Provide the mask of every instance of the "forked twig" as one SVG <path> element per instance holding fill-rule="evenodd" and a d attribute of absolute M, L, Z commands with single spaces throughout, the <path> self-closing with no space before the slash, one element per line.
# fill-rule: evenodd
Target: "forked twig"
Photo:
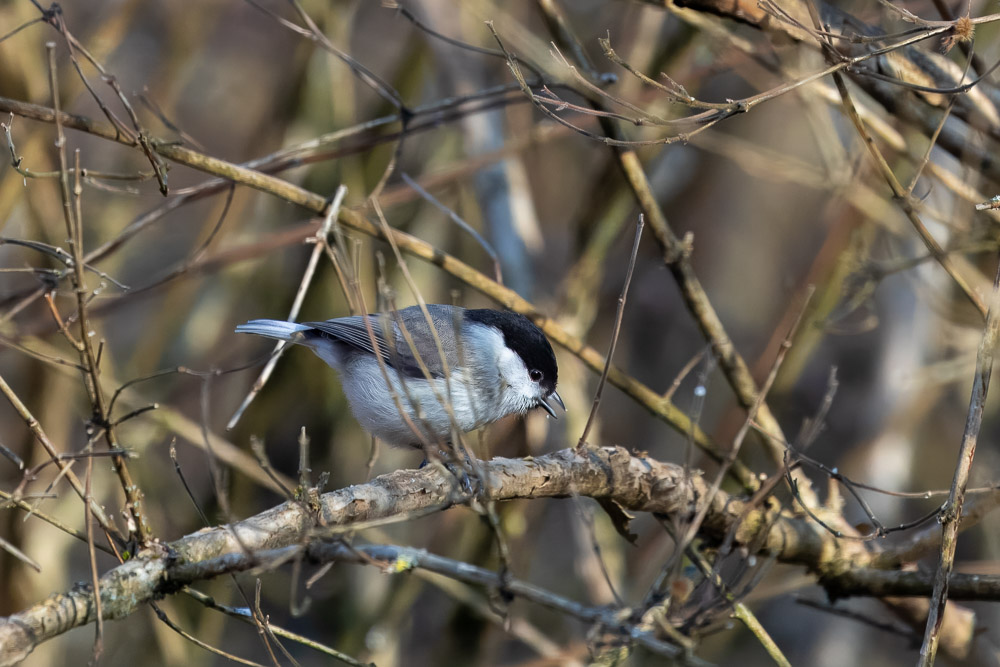
<path fill-rule="evenodd" d="M 288 315 L 287 321 L 296 321 L 307 292 L 312 282 L 320 257 L 323 253 L 327 238 L 339 214 L 342 203 L 347 191 L 346 186 L 340 184 L 326 212 L 322 225 L 316 235 L 314 245 Z M 278 341 L 266 365 L 252 386 L 249 392 L 227 423 L 226 430 L 233 430 L 246 410 L 266 384 L 284 351 L 290 345 L 285 341 Z"/>

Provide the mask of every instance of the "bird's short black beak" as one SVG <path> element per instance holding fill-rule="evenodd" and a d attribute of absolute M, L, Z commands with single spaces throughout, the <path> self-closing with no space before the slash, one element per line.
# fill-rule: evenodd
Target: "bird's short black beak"
<path fill-rule="evenodd" d="M 553 419 L 558 419 L 554 409 L 547 401 L 547 399 L 540 399 L 538 407 L 540 407 L 546 411 Z M 559 392 L 553 391 L 547 398 L 552 400 L 561 407 L 564 412 L 566 411 L 565 405 L 558 393 Z"/>

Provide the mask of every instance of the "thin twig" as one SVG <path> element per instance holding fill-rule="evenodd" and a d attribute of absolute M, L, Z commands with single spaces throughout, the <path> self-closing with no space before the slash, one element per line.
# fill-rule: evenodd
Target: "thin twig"
<path fill-rule="evenodd" d="M 687 555 L 704 576 L 712 583 L 722 597 L 733 606 L 733 615 L 743 623 L 757 639 L 778 667 L 792 667 L 790 663 L 776 643 L 753 613 L 728 587 L 717 572 L 711 567 L 703 555 L 692 545 L 687 545 L 684 550 Z"/>
<path fill-rule="evenodd" d="M 327 242 L 327 238 L 338 215 L 347 190 L 346 186 L 340 184 L 327 210 L 322 224 L 315 237 L 314 245 L 288 315 L 287 321 L 296 321 L 308 290 L 311 285 L 321 255 Z M 266 384 L 283 353 L 289 344 L 285 341 L 278 341 L 267 363 L 248 393 L 226 425 L 226 430 L 230 431 L 235 427 L 248 407 Z"/>
<path fill-rule="evenodd" d="M 967 420 L 949 496 L 942 520 L 942 536 L 940 550 L 940 561 L 936 573 L 924 637 L 920 652 L 920 667 L 928 667 L 934 663 L 939 641 L 939 633 L 943 622 L 948 592 L 948 581 L 954 566 L 954 558 L 965 495 L 981 426 L 994 360 L 994 354 L 1000 332 L 1000 266 L 997 267 L 983 335 L 977 354 L 977 362 Z"/>
<path fill-rule="evenodd" d="M 399 111 L 404 120 L 410 113 L 398 92 L 393 87 L 351 56 L 335 46 L 323 33 L 302 6 L 298 0 L 291 0 L 292 5 L 308 29 L 302 29 L 286 21 L 278 21 L 279 24 L 310 39 L 322 48 L 335 56 L 347 65 L 356 76 Z M 256 3 L 249 3 L 256 7 Z"/>
<path fill-rule="evenodd" d="M 276 636 L 285 638 L 325 654 L 354 667 L 374 667 L 373 663 L 363 663 L 342 652 L 298 634 L 269 623 L 268 628 Z M 248 608 L 233 607 L 219 603 L 212 597 L 189 587 L 184 587 L 183 592 L 209 609 L 213 609 L 249 624 L 254 625 L 253 614 Z"/>
<path fill-rule="evenodd" d="M 285 657 L 293 667 L 301 667 L 300 663 L 298 663 L 277 639 L 274 634 L 270 629 L 269 618 L 263 613 L 260 602 L 261 588 L 261 580 L 258 576 L 255 583 L 255 595 L 253 605 L 251 609 L 254 622 L 258 628 L 258 632 L 262 637 L 266 636 L 265 644 L 274 667 L 281 667 L 281 664 L 271 648 L 271 643 L 274 642 L 282 652 Z"/>
<path fill-rule="evenodd" d="M 503 285 L 503 280 L 500 261 L 496 252 L 490 243 L 464 220 L 437 199 L 421 186 L 405 172 L 401 172 L 400 176 L 408 186 L 417 192 L 422 197 L 448 216 L 452 221 L 472 237 L 489 256 L 493 262 L 496 283 Z"/>
<path fill-rule="evenodd" d="M 37 420 L 7 383 L 0 375 L 0 390 L 25 422 L 36 438 L 63 473 L 78 496 L 86 501 L 87 497 L 84 486 L 76 475 L 70 468 L 70 463 L 61 460 L 59 453 Z M 110 521 L 104 511 L 92 498 L 87 505 L 104 530 L 120 538 L 119 532 Z"/>
<path fill-rule="evenodd" d="M 98 425 L 105 426 L 109 424 L 107 408 L 100 380 L 100 373 L 91 335 L 91 329 L 87 313 L 88 301 L 84 263 L 82 221 L 80 217 L 80 196 L 78 179 L 75 191 L 71 193 L 70 188 L 65 136 L 62 127 L 54 43 L 50 41 L 47 45 L 50 91 L 53 101 L 60 172 L 60 189 L 63 205 L 64 219 L 74 261 L 74 288 L 77 300 L 81 363 L 87 367 L 86 384 L 93 408 L 94 418 Z M 127 508 L 133 524 L 129 528 L 143 545 L 152 538 L 152 529 L 145 514 L 142 493 L 131 477 L 125 459 L 120 456 L 114 456 L 114 467 L 128 501 Z M 113 428 L 105 428 L 105 437 L 110 450 L 121 450 Z"/>
<path fill-rule="evenodd" d="M 151 606 L 158 619 L 168 627 L 179 635 L 201 648 L 213 654 L 217 655 L 226 659 L 226 660 L 251 667 L 266 667 L 263 664 L 237 656 L 213 646 L 199 639 L 179 626 L 171 620 L 156 602 L 150 602 Z"/>
<path fill-rule="evenodd" d="M 616 315 L 613 328 L 611 341 L 604 368 L 600 376 L 593 403 L 588 419 L 578 442 L 578 447 L 583 447 L 586 443 L 587 437 L 596 417 L 615 351 L 619 338 L 627 296 L 633 274 L 644 225 L 644 216 L 640 213 L 636 226 L 636 230 L 627 268 L 623 288 L 619 297 Z"/>
<path fill-rule="evenodd" d="M 791 347 L 793 337 L 801 321 L 813 292 L 811 287 L 807 293 L 796 318 L 785 337 L 776 355 L 768 376 L 758 393 L 755 403 L 750 408 L 739 431 L 734 438 L 731 448 L 704 497 L 700 499 L 697 511 L 678 540 L 677 555 L 683 554 L 699 532 L 716 495 L 719 491 L 728 469 L 737 459 L 746 436 L 780 370 L 783 361 Z M 674 557 L 674 577 L 679 573 L 679 566 L 682 560 Z M 673 577 L 665 579 L 657 592 L 662 593 Z"/>
<path fill-rule="evenodd" d="M 16 507 L 26 512 L 31 516 L 35 516 L 68 535 L 86 543 L 87 539 L 86 533 L 73 528 L 63 523 L 56 518 L 41 511 L 27 503 L 23 498 L 30 498 L 34 496 L 25 496 L 18 498 L 13 494 L 0 490 L 0 499 L 5 500 L 0 505 L 0 509 L 6 509 L 9 507 Z M 113 549 L 100 544 L 95 544 L 95 547 L 108 554 L 114 555 Z"/>
<path fill-rule="evenodd" d="M 7 552 L 12 556 L 30 567 L 38 573 L 42 572 L 41 566 L 33 559 L 26 554 L 20 549 L 10 542 L 2 537 L 0 537 L 0 549 L 1 549 Z"/>
<path fill-rule="evenodd" d="M 95 593 L 94 598 L 96 619 L 92 661 L 95 665 L 99 662 L 103 649 L 104 626 L 100 592 L 100 579 L 97 566 L 92 513 L 86 508 L 93 500 L 92 491 L 93 465 L 94 457 L 88 457 L 85 479 L 85 490 L 87 503 L 85 504 L 85 522 L 91 580 Z"/>
<path fill-rule="evenodd" d="M 635 643 L 658 655 L 673 658 L 692 665 L 707 665 L 703 660 L 685 655 L 683 650 L 621 619 L 614 610 L 583 605 L 530 583 L 511 578 L 506 580 L 494 572 L 430 553 L 424 550 L 397 546 L 368 545 L 360 547 L 350 547 L 338 542 L 324 542 L 311 544 L 306 548 L 309 557 L 319 562 L 334 560 L 368 565 L 374 561 L 390 572 L 400 572 L 418 568 L 471 584 L 501 589 L 513 595 L 590 623 L 598 623 L 610 628 L 620 628 L 623 641 Z M 287 547 L 259 553 L 253 561 L 241 556 L 200 564 L 210 570 L 217 566 L 233 571 L 243 570 L 262 562 L 287 561 L 291 551 L 298 551 L 301 547 Z M 175 569 L 177 574 L 184 578 L 184 564 Z"/>
<path fill-rule="evenodd" d="M 987 307 L 973 285 L 959 271 L 950 257 L 944 250 L 926 227 L 915 210 L 912 199 L 900 183 L 872 138 L 868 133 L 858 113 L 842 76 L 838 73 L 834 73 L 834 80 L 842 99 L 845 111 L 868 149 L 878 170 L 891 189 L 896 200 L 920 238 L 931 254 L 948 274 L 966 297 L 985 318 L 987 311 Z"/>

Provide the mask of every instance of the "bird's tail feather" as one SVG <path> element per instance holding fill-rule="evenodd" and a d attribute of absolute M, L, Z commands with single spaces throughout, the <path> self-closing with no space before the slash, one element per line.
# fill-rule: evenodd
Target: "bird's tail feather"
<path fill-rule="evenodd" d="M 287 341 L 291 341 L 294 334 L 310 329 L 310 327 L 292 322 L 278 320 L 262 319 L 257 319 L 237 326 L 235 330 L 238 333 L 254 334 L 270 338 Z"/>

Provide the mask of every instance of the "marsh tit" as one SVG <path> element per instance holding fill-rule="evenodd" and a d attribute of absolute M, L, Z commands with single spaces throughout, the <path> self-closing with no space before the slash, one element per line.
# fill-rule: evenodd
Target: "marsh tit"
<path fill-rule="evenodd" d="M 422 310 L 416 305 L 388 313 L 301 323 L 261 319 L 237 326 L 236 332 L 255 334 L 306 346 L 339 373 L 352 412 L 365 430 L 392 446 L 411 446 L 452 441 L 453 427 L 446 406 L 451 406 L 458 431 L 469 432 L 512 414 L 523 414 L 538 406 L 556 418 L 549 400 L 566 409 L 556 389 L 558 367 L 551 345 L 541 330 L 522 314 L 486 309 L 468 309 L 447 305 L 427 305 L 436 340 Z"/>

